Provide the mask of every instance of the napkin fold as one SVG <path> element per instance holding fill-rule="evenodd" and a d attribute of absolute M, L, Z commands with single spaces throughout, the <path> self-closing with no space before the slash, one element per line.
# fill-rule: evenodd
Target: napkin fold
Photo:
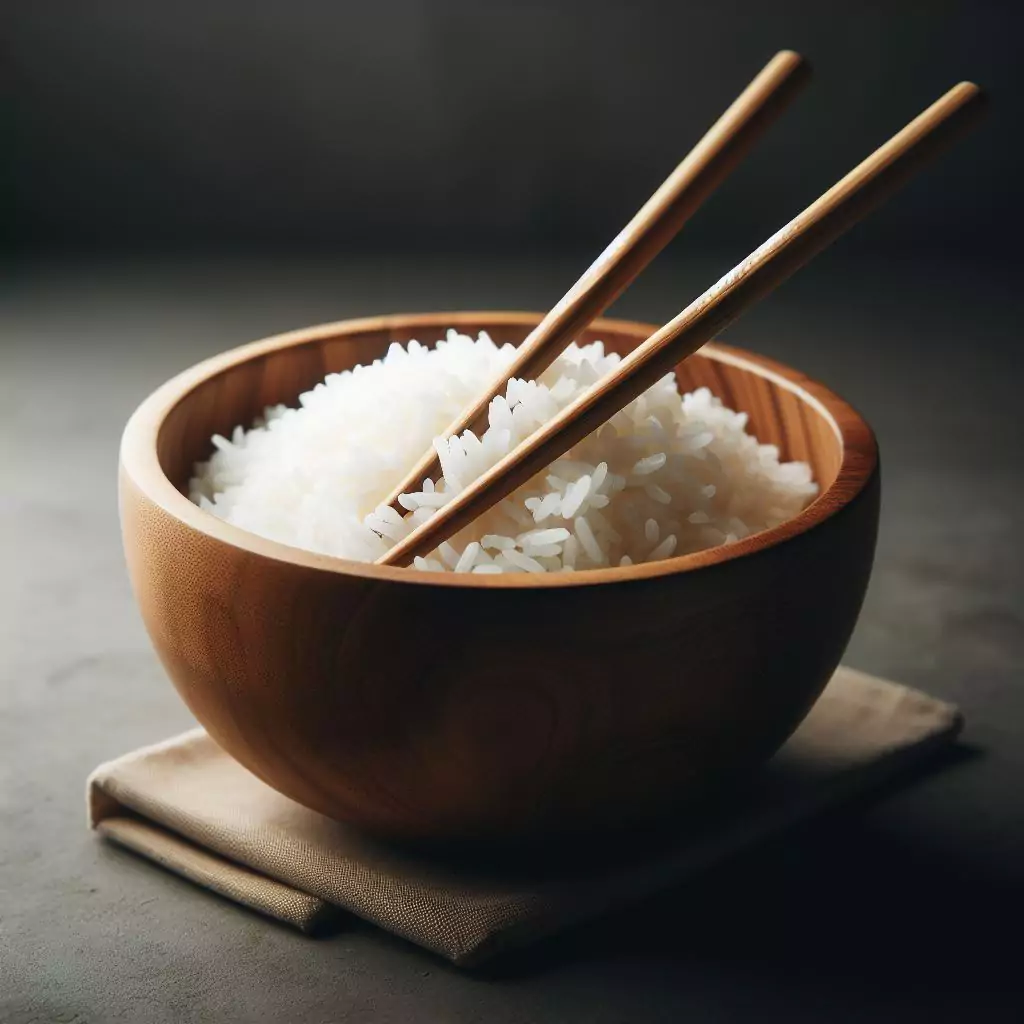
<path fill-rule="evenodd" d="M 312 934 L 351 913 L 464 966 L 655 893 L 773 833 L 834 804 L 880 786 L 952 740 L 963 724 L 956 707 L 898 684 L 841 666 L 802 725 L 749 786 L 709 809 L 656 829 L 591 840 L 573 855 L 558 849 L 482 866 L 479 858 L 457 860 L 388 846 L 302 806 L 266 786 L 221 749 L 199 728 L 100 765 L 88 779 L 89 824 L 101 835 L 214 892 Z"/>

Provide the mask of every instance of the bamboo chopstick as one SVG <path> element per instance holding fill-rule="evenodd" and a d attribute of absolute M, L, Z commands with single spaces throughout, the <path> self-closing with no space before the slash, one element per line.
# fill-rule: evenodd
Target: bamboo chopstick
<path fill-rule="evenodd" d="M 760 300 L 892 194 L 973 123 L 984 104 L 985 95 L 974 83 L 964 82 L 955 86 L 769 239 L 627 357 L 614 370 L 549 421 L 381 557 L 376 564 L 407 565 L 418 555 L 427 554 L 575 445 Z"/>
<path fill-rule="evenodd" d="M 810 67 L 798 53 L 786 50 L 775 55 L 594 262 L 517 349 L 515 359 L 444 432 L 445 439 L 477 426 L 485 418 L 490 401 L 504 390 L 509 377 L 536 378 L 572 340 L 612 303 L 672 238 L 733 169 L 809 78 Z M 421 457 L 384 502 L 402 512 L 396 501 L 401 493 L 418 490 L 425 479 L 436 475 L 440 465 L 433 447 Z"/>

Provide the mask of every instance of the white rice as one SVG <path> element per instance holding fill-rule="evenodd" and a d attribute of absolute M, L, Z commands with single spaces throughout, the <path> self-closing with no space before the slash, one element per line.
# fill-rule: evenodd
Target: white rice
<path fill-rule="evenodd" d="M 488 427 L 479 439 L 469 431 L 445 444 L 435 438 L 514 356 L 512 345 L 497 347 L 484 332 L 476 340 L 452 330 L 431 350 L 413 340 L 406 348 L 394 342 L 383 359 L 329 377 L 299 398 L 299 408 L 273 407 L 249 431 L 237 426 L 230 439 L 216 436 L 211 461 L 197 465 L 189 496 L 203 508 L 244 529 L 287 544 L 348 559 L 373 561 L 617 364 L 619 356 L 605 353 L 602 344 L 571 345 L 537 381 L 509 380 L 505 394 L 491 402 Z M 573 571 L 653 561 L 736 540 L 796 515 L 818 491 L 806 463 L 779 463 L 779 451 L 746 433 L 747 415 L 728 409 L 704 387 L 681 397 L 670 374 L 575 448 L 415 566 L 423 570 L 485 573 Z M 434 442 L 444 475 L 399 499 L 404 515 L 379 504 L 396 481 Z"/>

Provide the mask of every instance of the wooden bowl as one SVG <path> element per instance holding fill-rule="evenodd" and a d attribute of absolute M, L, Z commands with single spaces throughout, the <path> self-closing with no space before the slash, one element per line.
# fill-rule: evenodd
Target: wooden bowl
<path fill-rule="evenodd" d="M 497 342 L 519 341 L 540 318 L 528 314 L 484 312 L 393 316 L 334 323 L 270 338 L 208 360 L 172 379 L 141 404 L 126 427 L 121 447 L 120 502 L 124 543 L 135 595 L 156 650 L 184 701 L 220 745 L 265 782 L 308 807 L 376 833 L 413 840 L 518 840 L 618 824 L 666 811 L 769 758 L 805 716 L 838 663 L 856 620 L 870 573 L 878 519 L 879 477 L 874 434 L 856 412 L 828 389 L 781 365 L 725 346 L 708 345 L 677 369 L 681 391 L 707 385 L 730 406 L 747 412 L 757 437 L 810 464 L 823 491 L 799 517 L 733 544 L 651 564 L 570 574 L 452 575 L 369 565 L 314 554 L 254 536 L 199 509 L 183 495 L 194 463 L 211 453 L 211 436 L 251 422 L 268 404 L 290 403 L 326 375 L 380 357 L 391 340 L 432 342 L 448 327 L 488 331 Z M 650 325 L 601 319 L 585 335 L 624 355 L 653 332 Z"/>

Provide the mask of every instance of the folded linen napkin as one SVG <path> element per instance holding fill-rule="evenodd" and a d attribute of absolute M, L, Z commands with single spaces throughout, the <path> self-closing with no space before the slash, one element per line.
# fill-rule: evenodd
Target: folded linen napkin
<path fill-rule="evenodd" d="M 525 857 L 506 864 L 460 863 L 378 842 L 287 799 L 248 773 L 199 728 L 99 766 L 87 783 L 90 823 L 100 834 L 213 891 L 310 933 L 350 912 L 464 966 L 474 964 L 503 949 L 524 944 L 582 920 L 648 896 L 796 821 L 879 785 L 951 741 L 962 726 L 957 708 L 908 688 L 841 666 L 805 721 L 749 787 L 708 812 L 698 812 L 675 825 L 592 842 L 584 856 Z"/>

